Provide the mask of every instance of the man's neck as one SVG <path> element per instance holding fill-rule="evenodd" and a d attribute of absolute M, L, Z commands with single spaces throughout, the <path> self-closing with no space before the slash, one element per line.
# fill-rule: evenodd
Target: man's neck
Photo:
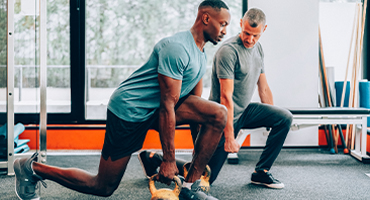
<path fill-rule="evenodd" d="M 203 51 L 203 49 L 206 43 L 204 35 L 202 31 L 194 25 L 190 30 L 190 31 L 193 36 L 195 42 L 200 51 L 204 52 Z"/>

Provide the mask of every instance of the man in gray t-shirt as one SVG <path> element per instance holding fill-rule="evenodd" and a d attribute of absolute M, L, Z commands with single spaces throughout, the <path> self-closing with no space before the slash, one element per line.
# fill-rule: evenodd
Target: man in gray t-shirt
<path fill-rule="evenodd" d="M 210 180 L 211 184 L 215 180 L 227 157 L 228 153 L 237 153 L 241 146 L 236 142 L 235 138 L 240 130 L 244 128 L 250 128 L 265 127 L 272 129 L 267 139 L 265 148 L 253 173 L 251 179 L 252 183 L 266 186 L 272 188 L 283 188 L 284 184 L 273 178 L 269 171 L 273 163 L 279 154 L 291 125 L 292 119 L 292 114 L 287 110 L 273 105 L 273 98 L 272 93 L 267 82 L 264 70 L 264 56 L 261 44 L 258 41 L 267 26 L 266 23 L 265 14 L 259 9 L 253 8 L 248 10 L 241 21 L 241 26 L 242 32 L 238 35 L 224 42 L 215 55 L 212 70 L 212 84 L 211 93 L 209 99 L 226 106 L 228 110 L 228 117 L 223 136 L 209 164 L 212 173 Z M 258 93 L 262 103 L 251 103 L 251 99 L 257 85 Z"/>

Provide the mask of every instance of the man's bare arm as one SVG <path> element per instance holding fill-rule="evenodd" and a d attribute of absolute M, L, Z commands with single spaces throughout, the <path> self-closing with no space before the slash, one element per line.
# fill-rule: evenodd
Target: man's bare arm
<path fill-rule="evenodd" d="M 262 103 L 264 103 L 268 104 L 273 105 L 273 96 L 269 86 L 267 82 L 266 74 L 262 73 L 259 78 L 258 83 L 257 81 L 259 95 Z"/>
<path fill-rule="evenodd" d="M 158 78 L 161 94 L 160 106 L 159 111 L 159 132 L 162 146 L 163 154 L 163 161 L 160 167 L 159 176 L 163 178 L 161 181 L 167 184 L 170 184 L 172 179 L 178 172 L 175 159 L 175 147 L 174 142 L 176 122 L 175 112 L 174 108 L 179 99 L 181 88 L 182 81 L 178 80 L 159 74 Z"/>
<path fill-rule="evenodd" d="M 226 106 L 228 112 L 227 117 L 227 122 L 224 130 L 225 144 L 224 148 L 226 152 L 234 153 L 238 152 L 240 147 L 238 143 L 235 141 L 234 134 L 233 120 L 234 118 L 234 108 L 232 96 L 233 96 L 234 86 L 234 80 L 232 79 L 219 79 L 220 83 L 220 103 L 225 106 Z"/>
<path fill-rule="evenodd" d="M 203 90 L 203 80 L 202 78 L 194 88 L 191 93 L 192 94 L 196 95 L 197 96 L 201 97 Z"/>

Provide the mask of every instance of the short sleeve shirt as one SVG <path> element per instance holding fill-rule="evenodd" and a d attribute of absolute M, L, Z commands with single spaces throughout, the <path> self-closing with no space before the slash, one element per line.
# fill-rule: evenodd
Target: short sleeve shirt
<path fill-rule="evenodd" d="M 113 93 L 108 104 L 108 109 L 117 116 L 125 121 L 134 122 L 140 122 L 149 118 L 160 107 L 160 91 L 158 79 L 158 73 L 177 80 L 182 80 L 180 98 L 190 93 L 203 76 L 206 70 L 206 54 L 199 50 L 190 31 L 184 31 L 163 39 L 156 44 L 148 61 L 125 80 L 119 86 Z"/>
<path fill-rule="evenodd" d="M 234 81 L 233 101 L 234 105 L 234 123 L 236 122 L 247 107 L 251 100 L 261 73 L 264 73 L 264 56 L 261 44 L 258 42 L 251 48 L 246 48 L 238 35 L 225 41 L 215 54 L 212 69 L 212 82 L 211 91 L 209 99 L 220 103 L 220 86 L 219 79 L 233 79 Z"/>

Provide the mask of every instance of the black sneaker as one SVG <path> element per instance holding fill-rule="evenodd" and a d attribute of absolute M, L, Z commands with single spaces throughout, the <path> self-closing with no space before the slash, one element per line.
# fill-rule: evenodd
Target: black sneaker
<path fill-rule="evenodd" d="M 138 158 L 143 169 L 144 173 L 147 178 L 149 178 L 155 174 L 159 173 L 158 172 L 157 169 L 158 167 L 159 166 L 154 163 L 150 161 L 150 157 L 151 152 L 145 151 L 143 151 L 138 154 Z"/>
<path fill-rule="evenodd" d="M 198 180 L 194 182 L 191 187 L 191 191 L 189 188 L 183 187 L 182 188 L 179 196 L 179 200 L 218 200 L 218 199 L 214 197 L 203 192 L 202 188 L 200 185 L 201 180 Z M 184 182 L 184 178 L 181 176 L 179 176 L 181 181 Z"/>
<path fill-rule="evenodd" d="M 41 180 L 43 180 L 39 175 L 35 174 L 31 166 L 32 162 L 38 161 L 37 160 L 38 153 L 36 152 L 29 158 L 16 159 L 14 162 L 15 182 L 15 191 L 20 200 L 36 200 L 40 199 L 40 198 L 36 192 L 37 188 L 37 184 L 40 180 L 45 188 L 46 187 L 46 183 Z"/>
<path fill-rule="evenodd" d="M 284 184 L 282 183 L 278 180 L 273 177 L 271 173 L 262 171 L 257 171 L 259 172 L 253 172 L 251 178 L 251 183 L 259 185 L 263 185 L 267 187 L 276 189 L 280 189 L 284 188 Z"/>
<path fill-rule="evenodd" d="M 207 165 L 205 170 L 203 174 L 200 179 L 199 187 L 201 188 L 204 193 L 208 195 L 210 190 L 210 183 L 209 183 L 211 172 L 210 167 Z M 183 165 L 184 172 L 184 176 L 186 177 L 191 164 L 192 163 L 188 162 Z"/>

